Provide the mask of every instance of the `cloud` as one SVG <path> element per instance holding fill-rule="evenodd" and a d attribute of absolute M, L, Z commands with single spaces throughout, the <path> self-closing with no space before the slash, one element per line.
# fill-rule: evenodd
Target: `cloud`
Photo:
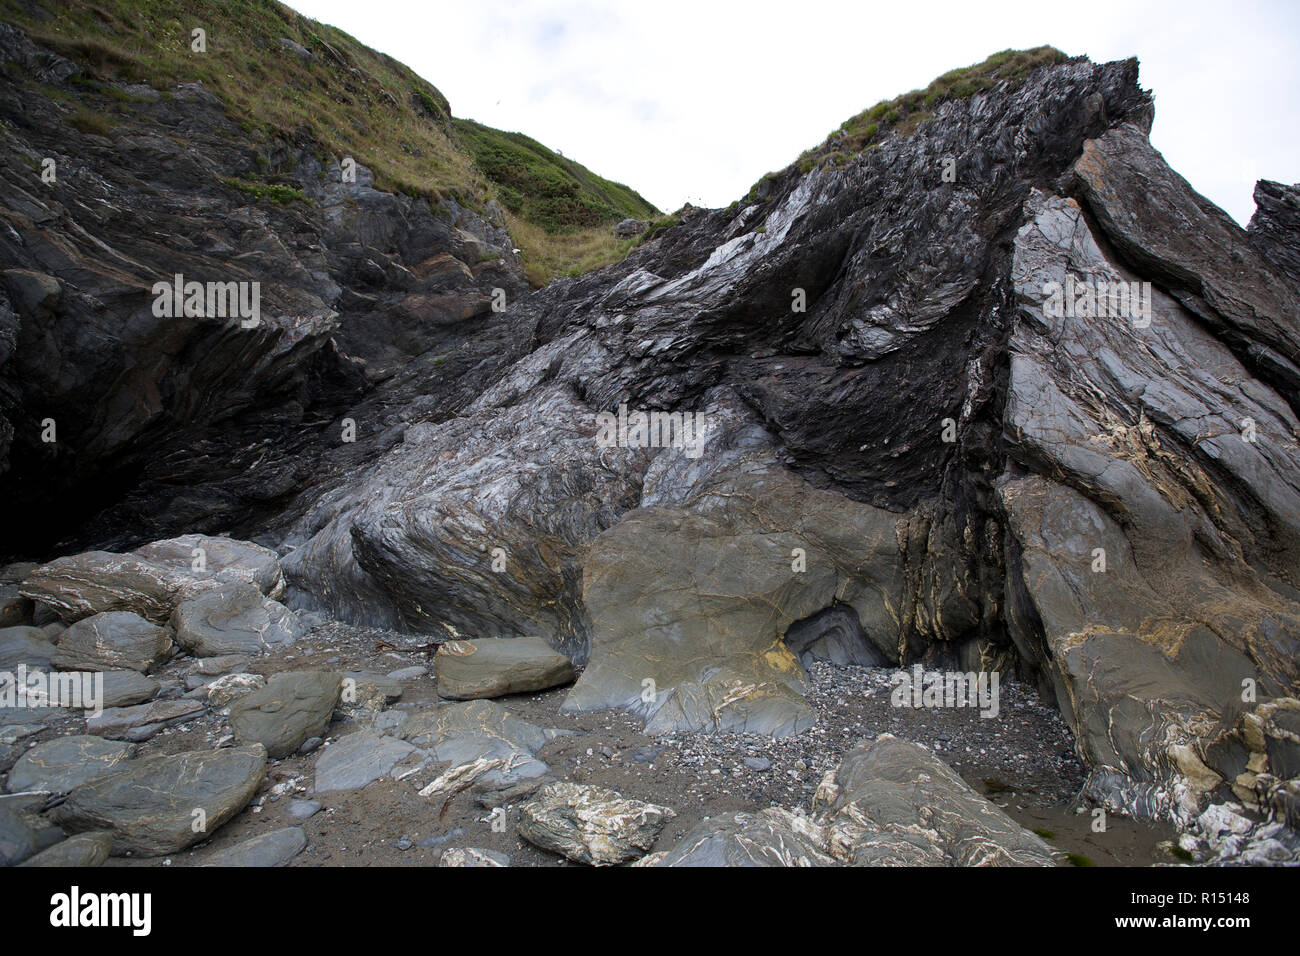
<path fill-rule="evenodd" d="M 371 0 L 294 0 L 291 6 L 403 61 L 449 96 L 454 114 L 528 134 L 611 179 L 627 183 L 665 211 L 687 202 L 720 207 L 739 197 L 766 171 L 782 168 L 863 107 L 925 84 L 948 69 L 980 61 L 994 51 L 1048 44 L 1101 61 L 1139 55 L 1143 82 L 1158 98 L 1152 141 L 1193 185 L 1244 224 L 1253 211 L 1251 174 L 1286 182 L 1300 181 L 1300 137 L 1295 122 L 1300 102 L 1300 5 L 1288 2 L 1238 3 L 1095 1 L 1081 18 L 1076 8 L 1034 2 L 845 4 L 839 0 L 802 0 L 794 6 L 761 0 L 735 5 L 682 0 L 600 6 L 566 0 L 525 0 L 488 4 Z"/>

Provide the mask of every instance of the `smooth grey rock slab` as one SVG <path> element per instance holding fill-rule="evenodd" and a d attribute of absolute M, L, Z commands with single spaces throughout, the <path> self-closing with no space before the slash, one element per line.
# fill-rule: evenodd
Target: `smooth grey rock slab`
<path fill-rule="evenodd" d="M 230 724 L 237 740 L 243 743 L 259 743 L 265 746 L 270 757 L 278 759 L 291 755 L 308 739 L 323 733 L 339 700 L 342 683 L 339 674 L 321 671 L 293 671 L 274 675 L 263 686 L 239 698 L 231 705 Z"/>
<path fill-rule="evenodd" d="M 165 727 L 184 722 L 202 714 L 207 709 L 201 702 L 190 700 L 157 700 L 143 705 L 105 709 L 101 715 L 88 717 L 86 721 L 87 733 L 99 736 L 139 742 L 150 738 Z"/>
<path fill-rule="evenodd" d="M 6 786 L 10 792 L 43 790 L 58 793 L 64 793 L 115 770 L 134 755 L 135 747 L 130 743 L 105 740 L 97 736 L 75 735 L 53 739 L 39 744 L 23 754 L 10 771 Z"/>
<path fill-rule="evenodd" d="M 143 757 L 128 762 L 122 768 L 75 788 L 63 803 L 50 812 L 57 822 L 71 832 L 112 829 L 114 855 L 128 852 L 149 856 L 176 852 L 205 839 L 246 806 L 261 784 L 265 773 L 266 751 L 260 744 L 251 746 Z"/>
<path fill-rule="evenodd" d="M 399 762 L 417 751 L 416 747 L 399 739 L 373 731 L 360 731 L 344 737 L 323 750 L 317 759 L 315 793 L 360 789 L 388 774 Z"/>
<path fill-rule="evenodd" d="M 30 626 L 16 626 L 0 629 L 0 671 L 15 672 L 21 663 L 30 668 L 50 669 L 51 660 L 57 649 L 41 629 Z"/>
<path fill-rule="evenodd" d="M 20 865 L 27 867 L 52 867 L 69 868 L 96 867 L 102 865 L 110 855 L 112 846 L 113 836 L 110 831 L 98 831 L 74 835 L 34 855 Z"/>
<path fill-rule="evenodd" d="M 438 693 L 444 698 L 462 700 L 499 697 L 508 694 L 538 691 L 570 682 L 575 677 L 571 660 L 554 650 L 540 637 L 507 638 L 495 638 L 446 642 L 439 647 L 434 659 Z"/>
<path fill-rule="evenodd" d="M 67 671 L 79 670 L 98 671 L 126 669 L 147 673 L 168 657 L 172 648 L 172 639 L 166 630 L 129 611 L 113 611 L 93 615 L 76 622 L 63 632 L 51 661 L 54 667 Z"/>
<path fill-rule="evenodd" d="M 161 690 L 161 683 L 154 678 L 133 670 L 108 670 L 102 672 L 103 699 L 101 704 L 104 708 L 128 706 L 147 702 L 156 697 Z"/>
<path fill-rule="evenodd" d="M 216 867 L 282 867 L 306 847 L 308 838 L 301 827 L 287 827 L 256 836 L 214 854 L 202 865 Z"/>
<path fill-rule="evenodd" d="M 403 739 L 430 752 L 436 760 L 461 765 L 480 759 L 522 757 L 509 772 L 492 770 L 481 779 L 495 783 L 513 782 L 547 773 L 548 767 L 531 756 L 546 743 L 565 732 L 540 728 L 515 716 L 494 701 L 476 700 L 445 705 L 414 713 L 400 731 Z"/>

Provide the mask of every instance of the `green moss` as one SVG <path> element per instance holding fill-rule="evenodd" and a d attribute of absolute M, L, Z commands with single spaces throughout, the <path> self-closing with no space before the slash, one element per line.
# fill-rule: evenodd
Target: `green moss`
<path fill-rule="evenodd" d="M 1034 828 L 1032 832 L 1046 840 L 1054 840 L 1056 836 L 1055 832 L 1044 828 Z"/>
<path fill-rule="evenodd" d="M 1170 847 L 1170 852 L 1174 857 L 1187 862 L 1193 862 L 1195 858 L 1192 853 L 1175 844 Z"/>
<path fill-rule="evenodd" d="M 1081 854 L 1071 852 L 1066 854 L 1066 859 L 1072 866 L 1079 867 L 1091 867 L 1095 865 L 1093 861 L 1088 857 Z"/>

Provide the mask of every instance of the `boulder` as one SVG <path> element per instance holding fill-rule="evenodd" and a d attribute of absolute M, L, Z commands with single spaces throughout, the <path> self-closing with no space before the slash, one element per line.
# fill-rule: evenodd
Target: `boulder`
<path fill-rule="evenodd" d="M 6 785 L 9 792 L 40 791 L 64 793 L 113 771 L 134 755 L 135 747 L 129 743 L 104 740 L 97 736 L 73 735 L 53 739 L 39 744 L 24 753 L 10 770 Z"/>
<path fill-rule="evenodd" d="M 339 701 L 342 682 L 338 674 L 318 671 L 295 671 L 278 674 L 270 678 L 264 686 L 241 697 L 231 706 L 230 723 L 236 739 L 243 743 L 257 743 L 263 745 L 271 758 L 279 759 L 291 755 L 309 738 L 323 734 Z"/>
<path fill-rule="evenodd" d="M 215 679 L 203 685 L 206 698 L 210 705 L 216 707 L 224 707 L 265 686 L 268 680 L 262 675 L 249 673 L 233 673 Z"/>
<path fill-rule="evenodd" d="M 41 629 L 29 626 L 15 626 L 0 629 L 0 672 L 15 672 L 21 663 L 29 669 L 48 669 L 57 648 L 47 638 Z"/>
<path fill-rule="evenodd" d="M 542 849 L 562 855 L 575 862 L 597 865 L 608 865 L 629 862 L 641 856 L 653 846 L 663 828 L 677 814 L 669 808 L 626 798 L 614 791 L 599 787 L 558 781 L 543 787 L 526 803 L 521 806 L 518 832 L 524 839 Z"/>
<path fill-rule="evenodd" d="M 73 789 L 63 804 L 50 811 L 58 824 L 72 833 L 108 829 L 113 832 L 113 855 L 129 853 L 154 856 L 177 852 L 205 839 L 246 806 L 259 787 L 265 774 L 266 750 L 259 745 L 167 755 L 154 755 L 132 760 L 119 769 Z"/>
<path fill-rule="evenodd" d="M 300 827 L 288 827 L 255 836 L 209 856 L 203 865 L 211 867 L 256 867 L 267 868 L 284 866 L 307 846 L 306 832 Z"/>
<path fill-rule="evenodd" d="M 131 611 L 157 624 L 165 624 L 178 603 L 216 586 L 241 583 L 256 587 L 259 592 L 276 598 L 283 593 L 284 583 L 276 553 L 253 543 L 202 535 L 186 535 L 178 538 L 158 541 L 127 554 L 95 551 L 63 557 L 33 570 L 22 583 L 20 593 L 55 609 L 69 622 L 107 611 Z"/>
<path fill-rule="evenodd" d="M 397 764 L 413 754 L 419 754 L 417 748 L 403 741 L 376 731 L 367 730 L 347 735 L 323 750 L 317 759 L 315 767 L 316 772 L 315 793 L 360 789 L 389 774 Z"/>
<path fill-rule="evenodd" d="M 401 737 L 415 746 L 428 751 L 434 759 L 458 765 L 470 764 L 479 759 L 501 759 L 509 762 L 509 770 L 490 770 L 482 779 L 491 783 L 515 782 L 547 773 L 547 765 L 532 756 L 546 743 L 569 732 L 541 728 L 517 717 L 495 702 L 485 699 L 445 705 L 413 714 L 401 729 Z"/>
<path fill-rule="evenodd" d="M 192 700 L 157 700 L 144 704 L 126 707 L 106 708 L 98 715 L 87 716 L 86 729 L 89 734 L 116 739 L 140 742 L 151 738 L 164 728 L 185 722 L 201 715 L 207 710 L 201 702 Z"/>
<path fill-rule="evenodd" d="M 178 644 L 190 653 L 200 657 L 235 655 L 257 656 L 270 649 L 294 643 L 303 629 L 291 611 L 274 600 L 264 597 L 258 589 L 249 583 L 220 586 L 178 604 L 171 619 Z"/>
<path fill-rule="evenodd" d="M 509 694 L 539 691 L 571 682 L 575 676 L 571 660 L 551 649 L 543 638 L 522 637 L 507 639 L 482 639 L 471 641 L 449 641 L 440 646 L 434 660 L 439 695 L 445 698 L 459 700 L 500 697 Z"/>
<path fill-rule="evenodd" d="M 16 805 L 6 802 L 0 802 L 0 867 L 17 865 L 31 856 L 38 850 L 38 838 L 37 833 L 30 824 L 25 813 Z"/>
<path fill-rule="evenodd" d="M 128 706 L 147 702 L 155 698 L 161 690 L 160 682 L 135 670 L 109 670 L 100 672 L 103 690 L 103 697 L 100 705 L 103 709 Z"/>
<path fill-rule="evenodd" d="M 34 855 L 20 865 L 27 867 L 87 868 L 101 866 L 109 857 L 112 849 L 113 835 L 108 831 L 98 831 L 74 835 Z"/>
<path fill-rule="evenodd" d="M 96 614 L 72 624 L 62 634 L 51 662 L 57 669 L 97 671 L 128 669 L 146 673 L 167 659 L 172 649 L 172 641 L 168 632 L 132 612 L 116 611 Z"/>
<path fill-rule="evenodd" d="M 14 583 L 0 584 L 0 628 L 6 628 L 31 623 L 34 606 L 32 600 L 20 594 L 18 585 Z"/>
<path fill-rule="evenodd" d="M 756 813 L 737 812 L 709 820 L 693 829 L 671 849 L 640 860 L 634 865 L 673 867 L 804 867 L 837 865 L 826 849 L 824 830 L 805 815 L 778 808 L 766 808 Z"/>

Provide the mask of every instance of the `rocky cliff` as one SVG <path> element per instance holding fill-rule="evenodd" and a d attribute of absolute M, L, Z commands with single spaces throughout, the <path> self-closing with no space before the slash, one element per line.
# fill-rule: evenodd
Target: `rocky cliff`
<path fill-rule="evenodd" d="M 10 552 L 39 558 L 92 546 L 119 550 L 171 534 L 226 531 L 277 549 L 290 585 L 288 603 L 346 621 L 448 638 L 541 635 L 584 669 L 565 708 L 633 710 L 649 729 L 797 733 L 810 725 L 804 655 L 1021 674 L 1058 703 L 1090 772 L 1087 794 L 1101 805 L 1184 823 L 1226 799 L 1297 821 L 1300 669 L 1300 262 L 1296 188 L 1261 182 L 1250 230 L 1243 230 L 1181 179 L 1147 141 L 1154 108 L 1133 60 L 1104 64 L 1054 57 L 1014 72 L 991 60 L 973 85 L 907 101 L 860 136 L 847 129 L 725 210 L 692 209 L 610 267 L 529 292 L 504 219 L 445 200 L 438 205 L 341 179 L 338 157 L 322 161 L 307 147 L 280 162 L 310 204 L 245 203 L 222 182 L 252 175 L 239 130 L 202 87 L 131 91 L 148 123 L 107 137 L 74 129 L 41 91 L 10 84 L 0 100 L 5 129 L 0 357 Z M 142 289 L 175 273 L 265 282 L 260 326 L 155 316 Z M 0 33 L 3 63 L 64 83 L 77 66 L 6 27 Z M 57 189 L 39 179 L 44 156 L 59 158 Z M 58 424 L 57 442 L 39 440 L 45 418 Z"/>

